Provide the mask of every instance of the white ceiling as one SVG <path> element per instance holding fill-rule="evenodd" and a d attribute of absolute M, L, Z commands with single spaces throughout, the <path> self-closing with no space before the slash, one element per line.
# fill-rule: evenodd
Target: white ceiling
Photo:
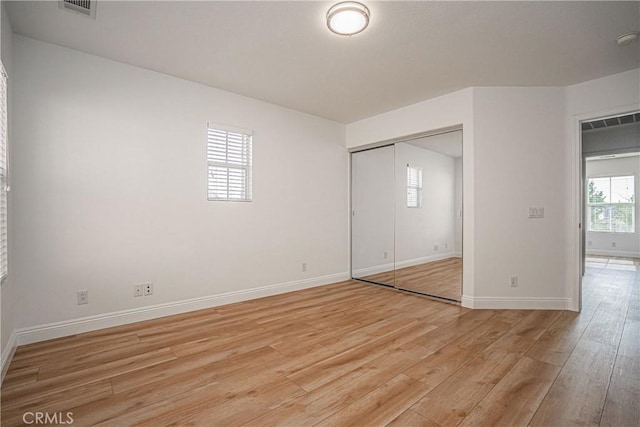
<path fill-rule="evenodd" d="M 37 2 L 30 1 L 6 2 L 14 32 L 19 34 L 209 85 L 341 122 L 347 123 L 470 86 L 564 86 L 636 68 L 640 65 L 640 48 L 638 43 L 619 48 L 614 41 L 619 34 L 640 29 L 640 1 L 501 2 L 478 1 L 470 2 L 396 2 L 366 2 L 371 11 L 371 24 L 365 32 L 349 38 L 332 34 L 325 26 L 325 13 L 332 3 L 319 1 L 257 2 L 112 1 L 98 0 L 96 19 L 92 20 L 58 9 L 57 1 Z"/>

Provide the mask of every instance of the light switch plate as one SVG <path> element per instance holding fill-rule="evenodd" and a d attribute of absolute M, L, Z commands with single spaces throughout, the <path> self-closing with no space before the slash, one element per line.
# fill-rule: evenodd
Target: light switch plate
<path fill-rule="evenodd" d="M 533 218 L 544 218 L 544 208 L 542 207 L 529 207 L 528 210 L 528 218 L 532 219 Z"/>

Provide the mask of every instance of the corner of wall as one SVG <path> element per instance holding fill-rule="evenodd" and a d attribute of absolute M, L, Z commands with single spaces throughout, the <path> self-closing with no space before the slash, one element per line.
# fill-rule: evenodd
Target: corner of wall
<path fill-rule="evenodd" d="M 14 330 L 10 336 L 8 341 L 2 350 L 0 362 L 0 386 L 3 382 L 6 374 L 8 370 L 9 366 L 17 348 L 17 336 Z"/>
<path fill-rule="evenodd" d="M 14 310 L 15 302 L 11 274 L 0 284 L 0 322 L 1 330 L 0 334 L 1 370 L 1 375 L 0 384 L 4 377 L 16 348 L 16 340 Z M 12 80 L 13 60 L 12 49 L 13 37 L 12 28 L 6 8 L 6 2 L 2 1 L 0 4 L 0 57 L 5 70 L 9 76 L 8 83 L 8 135 L 7 139 L 9 146 L 12 142 L 12 127 L 11 123 L 12 115 Z M 11 246 L 11 230 L 9 230 L 9 246 Z M 11 222 L 11 209 L 9 209 L 9 225 Z M 7 153 L 11 154 L 10 146 Z M 9 200 L 12 196 L 9 192 Z M 9 207 L 11 207 L 11 201 L 9 201 Z M 10 169 L 10 159 L 9 161 L 9 171 Z"/>

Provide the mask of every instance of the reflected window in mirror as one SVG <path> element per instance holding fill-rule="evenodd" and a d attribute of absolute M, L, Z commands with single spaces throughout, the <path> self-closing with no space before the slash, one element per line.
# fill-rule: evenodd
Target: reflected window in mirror
<path fill-rule="evenodd" d="M 407 208 L 418 208 L 422 207 L 422 168 L 418 168 L 407 164 Z"/>

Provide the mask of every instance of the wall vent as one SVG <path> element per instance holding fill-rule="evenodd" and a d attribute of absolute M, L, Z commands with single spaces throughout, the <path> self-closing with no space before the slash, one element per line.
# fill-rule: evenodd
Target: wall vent
<path fill-rule="evenodd" d="M 96 3 L 98 2 L 95 0 L 59 0 L 58 2 L 61 9 L 68 11 L 94 19 L 95 19 Z"/>

